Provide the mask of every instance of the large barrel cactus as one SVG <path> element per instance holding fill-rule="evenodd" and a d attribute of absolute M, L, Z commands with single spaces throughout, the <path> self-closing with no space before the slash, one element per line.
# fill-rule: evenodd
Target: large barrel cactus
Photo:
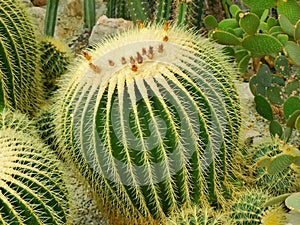
<path fill-rule="evenodd" d="M 0 34 L 1 32 L 0 41 L 0 106 L 19 110 L 25 113 L 32 113 L 37 109 L 41 101 L 43 95 L 41 77 L 38 66 L 39 58 L 39 49 L 31 21 L 27 18 L 25 10 L 20 5 L 20 0 L 0 0 Z"/>
<path fill-rule="evenodd" d="M 84 52 L 84 57 L 76 62 L 70 73 L 66 74 L 61 82 L 61 86 L 54 99 L 55 104 L 53 110 L 55 114 L 56 135 L 61 147 L 61 153 L 80 173 L 88 182 L 99 197 L 99 204 L 114 224 L 140 224 L 145 223 L 154 224 L 179 209 L 193 203 L 203 205 L 212 203 L 223 204 L 226 181 L 230 178 L 232 155 L 237 147 L 240 114 L 239 101 L 232 80 L 233 71 L 228 65 L 219 48 L 204 38 L 192 32 L 187 32 L 182 28 L 157 25 L 146 27 L 131 30 L 100 43 L 94 51 Z"/>
<path fill-rule="evenodd" d="M 15 225 L 23 224 L 34 225 L 46 224 L 57 225 L 63 225 L 68 224 L 69 212 L 68 193 L 58 161 L 54 155 L 50 153 L 49 149 L 39 140 L 34 128 L 34 124 L 28 121 L 24 115 L 12 113 L 5 110 L 0 114 L 0 210 L 0 224 Z"/>

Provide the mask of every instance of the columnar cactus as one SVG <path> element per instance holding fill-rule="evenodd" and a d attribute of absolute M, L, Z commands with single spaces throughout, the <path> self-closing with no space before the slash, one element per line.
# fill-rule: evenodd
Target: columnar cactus
<path fill-rule="evenodd" d="M 53 111 L 55 115 L 56 134 L 61 147 L 61 153 L 81 174 L 87 180 L 99 197 L 99 203 L 112 222 L 130 224 L 155 223 L 170 215 L 184 205 L 218 203 L 222 205 L 224 201 L 223 190 L 231 170 L 231 157 L 237 147 L 240 112 L 238 97 L 231 79 L 233 72 L 226 60 L 217 46 L 200 36 L 176 27 L 160 26 L 145 27 L 141 24 L 141 29 L 134 29 L 103 42 L 93 51 L 84 53 L 84 58 L 76 62 L 73 69 L 62 78 L 61 87 L 55 97 Z"/>
<path fill-rule="evenodd" d="M 0 15 L 1 19 L 0 26 L 0 89 L 0 105 L 19 110 L 22 112 L 27 113 L 35 112 L 41 100 L 42 95 L 42 88 L 41 77 L 39 73 L 38 63 L 39 59 L 39 49 L 34 32 L 32 24 L 26 16 L 25 10 L 19 5 L 19 1 L 15 0 L 0 0 Z"/>
<path fill-rule="evenodd" d="M 54 155 L 49 150 L 37 137 L 37 133 L 34 128 L 34 124 L 28 121 L 24 115 L 10 112 L 4 110 L 0 115 L 1 120 L 0 123 L 0 224 L 28 224 L 32 225 L 45 224 L 59 225 L 68 224 L 69 212 L 68 194 L 61 169 Z"/>

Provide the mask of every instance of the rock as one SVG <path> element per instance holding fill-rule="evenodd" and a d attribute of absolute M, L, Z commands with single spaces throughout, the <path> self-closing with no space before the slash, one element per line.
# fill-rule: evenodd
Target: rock
<path fill-rule="evenodd" d="M 133 27 L 133 23 L 132 21 L 128 21 L 121 18 L 108 18 L 104 15 L 99 18 L 94 27 L 92 31 L 91 35 L 89 39 L 89 44 L 91 45 L 96 43 L 103 39 L 105 36 L 109 35 L 113 35 L 119 32 L 121 32 Z"/>
<path fill-rule="evenodd" d="M 44 34 L 44 20 L 46 13 L 46 9 L 39 7 L 29 7 L 31 8 L 27 8 L 27 12 L 30 16 L 31 17 L 36 29 L 36 33 L 39 37 L 40 36 Z"/>
<path fill-rule="evenodd" d="M 250 90 L 249 85 L 249 83 L 241 82 L 237 81 L 235 85 L 238 91 L 241 103 L 242 104 L 245 106 L 249 107 L 249 105 L 253 105 L 254 103 L 254 97 Z"/>
<path fill-rule="evenodd" d="M 300 213 L 296 211 L 290 211 L 290 212 L 286 214 L 288 222 L 289 223 L 285 225 L 299 225 L 300 221 Z"/>
<path fill-rule="evenodd" d="M 47 0 L 33 0 L 32 3 L 34 6 L 39 6 L 37 7 L 45 6 L 47 4 Z"/>
<path fill-rule="evenodd" d="M 262 118 L 256 114 L 254 99 L 254 97 L 249 88 L 249 83 L 242 82 L 236 81 L 235 85 L 237 89 L 239 95 L 242 114 L 242 128 L 240 134 L 240 141 L 247 146 L 256 145 L 263 142 L 267 141 L 271 141 L 268 124 Z"/>
<path fill-rule="evenodd" d="M 32 0 L 20 0 L 21 4 L 26 7 L 32 7 L 33 5 L 31 1 Z"/>
<path fill-rule="evenodd" d="M 82 17 L 83 15 L 83 2 L 80 0 L 67 0 L 66 11 L 67 9 L 67 16 L 73 17 L 78 16 Z"/>

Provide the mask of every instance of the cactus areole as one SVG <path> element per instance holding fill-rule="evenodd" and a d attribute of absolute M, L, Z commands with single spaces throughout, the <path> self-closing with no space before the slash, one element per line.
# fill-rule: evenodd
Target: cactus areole
<path fill-rule="evenodd" d="M 99 202 L 112 221 L 119 221 L 126 217 L 127 224 L 139 224 L 143 217 L 148 221 L 162 219 L 179 208 L 193 203 L 205 205 L 214 202 L 223 203 L 224 199 L 222 194 L 224 185 L 230 170 L 231 155 L 236 147 L 237 137 L 240 123 L 239 119 L 240 111 L 238 98 L 231 79 L 232 71 L 218 47 L 199 35 L 177 27 L 170 27 L 166 24 L 136 28 L 108 39 L 98 45 L 94 51 L 84 53 L 84 57 L 78 61 L 70 73 L 65 76 L 61 83 L 61 88 L 56 95 L 57 99 L 54 109 L 56 117 L 57 135 L 62 146 L 61 150 L 64 157 L 70 161 L 88 181 L 99 196 Z"/>

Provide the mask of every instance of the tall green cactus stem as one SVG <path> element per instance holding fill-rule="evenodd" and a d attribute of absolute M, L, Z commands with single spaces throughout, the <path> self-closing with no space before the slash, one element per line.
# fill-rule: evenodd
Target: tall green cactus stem
<path fill-rule="evenodd" d="M 95 24 L 96 16 L 95 7 L 96 3 L 95 0 L 84 0 L 84 21 L 86 28 L 87 26 L 88 32 L 91 32 Z"/>
<path fill-rule="evenodd" d="M 156 17 L 156 22 L 158 22 L 158 23 L 164 20 L 170 20 L 171 18 L 171 5 L 174 4 L 172 0 L 163 1 L 161 0 L 159 1 L 157 1 L 157 9 L 155 17 Z"/>
<path fill-rule="evenodd" d="M 188 17 L 187 20 L 191 22 L 190 23 L 189 27 L 194 27 L 197 29 L 199 29 L 203 27 L 202 20 L 203 20 L 202 15 L 203 17 L 204 0 L 195 0 L 188 3 L 190 4 L 190 8 L 189 10 L 190 12 Z"/>
<path fill-rule="evenodd" d="M 138 22 L 136 21 L 140 20 L 144 22 L 145 22 L 149 19 L 150 15 L 150 13 L 149 2 L 145 0 L 126 0 L 127 5 L 130 13 L 131 18 L 134 22 Z"/>
<path fill-rule="evenodd" d="M 47 36 L 54 36 L 56 23 L 57 18 L 57 14 L 59 2 L 59 0 L 51 0 L 47 1 L 47 7 L 44 24 L 44 35 Z"/>
<path fill-rule="evenodd" d="M 58 160 L 38 138 L 33 124 L 22 114 L 11 113 L 5 110 L 0 115 L 1 120 L 0 125 L 0 220 L 0 224 L 28 224 L 32 225 L 45 224 L 61 225 L 65 224 L 69 224 L 69 207 L 67 190 Z"/>
<path fill-rule="evenodd" d="M 39 73 L 38 63 L 39 57 L 39 49 L 34 32 L 32 24 L 27 17 L 24 9 L 19 5 L 19 1 L 13 0 L 0 0 L 0 34 L 0 86 L 1 92 L 0 101 L 1 105 L 7 106 L 8 108 L 20 110 L 21 112 L 28 113 L 35 111 L 39 104 L 43 95 L 42 90 L 41 77 Z"/>
<path fill-rule="evenodd" d="M 79 60 L 71 71 L 61 80 L 61 87 L 55 97 L 53 111 L 55 115 L 56 134 L 61 147 L 61 154 L 78 169 L 82 176 L 87 180 L 98 195 L 101 206 L 112 222 L 121 221 L 127 224 L 155 223 L 184 205 L 198 204 L 206 205 L 211 202 L 222 205 L 226 202 L 222 193 L 231 169 L 231 158 L 237 147 L 238 132 L 240 123 L 240 110 L 238 97 L 231 79 L 233 72 L 217 45 L 210 43 L 207 39 L 178 27 L 170 27 L 166 24 L 131 30 L 101 43 L 94 51 L 84 53 L 85 59 Z"/>

